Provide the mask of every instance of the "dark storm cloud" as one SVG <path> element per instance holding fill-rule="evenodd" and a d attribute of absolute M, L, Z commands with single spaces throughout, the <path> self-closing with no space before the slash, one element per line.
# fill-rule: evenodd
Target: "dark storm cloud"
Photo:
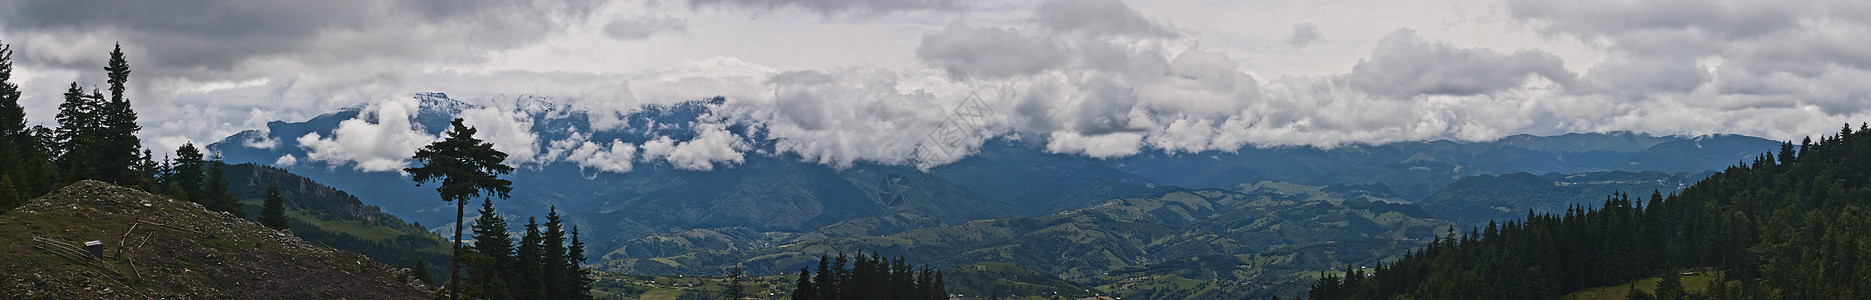
<path fill-rule="evenodd" d="M 175 75 L 198 79 L 213 79 L 256 59 L 285 58 L 309 64 L 326 64 L 379 59 L 461 58 L 489 50 L 505 49 L 532 42 L 564 27 L 563 22 L 582 19 L 595 3 L 581 0 L 523 1 L 443 1 L 435 0 L 379 1 L 338 0 L 330 1 L 248 0 L 111 1 L 101 0 L 25 0 L 0 3 L 0 19 L 7 32 L 16 35 L 38 35 L 46 41 L 92 38 L 118 41 L 142 54 L 137 65 L 182 71 Z M 56 58 L 51 55 L 26 54 L 25 59 L 57 66 L 90 69 L 95 63 Z M 41 50 L 55 50 L 56 45 L 31 45 Z"/>
<path fill-rule="evenodd" d="M 961 0 L 687 0 L 688 4 L 693 8 L 715 7 L 738 8 L 759 11 L 768 11 L 784 9 L 798 9 L 814 13 L 828 18 L 843 16 L 866 16 L 889 13 L 915 11 L 961 11 L 967 9 L 969 1 Z"/>
<path fill-rule="evenodd" d="M 1413 30 L 1403 29 L 1392 33 L 1379 41 L 1370 58 L 1355 65 L 1348 77 L 1351 87 L 1369 93 L 1405 97 L 1427 94 L 1460 96 L 1481 94 L 1518 87 L 1535 75 L 1543 77 L 1565 86 L 1575 81 L 1575 76 L 1565 68 L 1561 59 L 1547 52 L 1535 50 L 1522 50 L 1509 54 L 1481 48 L 1457 48 L 1447 43 L 1426 41 L 1418 37 Z"/>

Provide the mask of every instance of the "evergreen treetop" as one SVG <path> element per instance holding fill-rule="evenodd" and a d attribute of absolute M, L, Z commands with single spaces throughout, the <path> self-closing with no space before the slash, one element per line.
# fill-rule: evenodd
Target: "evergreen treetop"
<path fill-rule="evenodd" d="M 290 225 L 285 214 L 285 209 L 283 199 L 280 192 L 280 187 L 277 181 L 273 181 L 268 186 L 265 192 L 265 196 L 260 214 L 259 221 L 261 224 L 270 228 L 281 230 L 289 229 Z"/>

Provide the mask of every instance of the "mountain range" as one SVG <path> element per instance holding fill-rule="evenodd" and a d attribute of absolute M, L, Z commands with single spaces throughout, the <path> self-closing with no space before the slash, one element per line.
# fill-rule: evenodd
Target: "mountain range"
<path fill-rule="evenodd" d="M 1370 263 L 1390 259 L 1441 231 L 1575 205 L 1590 206 L 1610 193 L 1671 193 L 1715 170 L 1751 160 L 1782 143 L 1741 135 L 1661 136 L 1626 132 L 1578 133 L 1555 136 L 1514 135 L 1491 141 L 1423 141 L 1374 145 L 1249 147 L 1232 152 L 1172 153 L 1148 151 L 1128 157 L 1105 159 L 1047 152 L 1042 139 L 992 138 L 963 159 L 923 171 L 911 166 L 860 162 L 846 167 L 827 166 L 776 150 L 757 124 L 726 124 L 724 130 L 750 149 L 743 159 L 703 171 L 654 160 L 633 160 L 627 172 L 603 172 L 566 161 L 524 164 L 507 177 L 515 182 L 512 198 L 496 202 L 503 213 L 538 217 L 554 206 L 586 235 L 595 263 L 615 271 L 647 273 L 718 273 L 733 264 L 747 264 L 752 271 L 793 271 L 826 251 L 880 251 L 948 267 L 991 261 L 1014 263 L 1086 283 L 1114 284 L 1129 278 L 1111 274 L 1177 274 L 1214 280 L 1287 280 L 1336 263 Z M 229 164 L 267 164 L 356 195 L 361 202 L 446 235 L 454 216 L 429 186 L 417 186 L 398 171 L 369 172 L 354 163 L 314 159 L 304 137 L 333 137 L 346 122 L 386 123 L 386 115 L 358 105 L 298 122 L 270 122 L 266 129 L 241 132 L 207 147 Z M 522 119 L 538 142 L 528 146 L 542 154 L 554 140 L 614 141 L 639 145 L 661 139 L 687 143 L 701 138 L 722 98 L 641 107 L 616 116 L 622 126 L 598 127 L 593 113 L 537 96 L 461 100 L 439 93 L 419 93 L 417 108 L 404 119 L 425 135 L 434 136 L 466 111 L 501 109 Z M 1206 257 L 1244 262 L 1258 267 L 1228 272 L 1185 262 Z M 1337 251 L 1338 245 L 1359 245 L 1355 252 Z M 1532 195 L 1503 200 L 1502 193 Z"/>

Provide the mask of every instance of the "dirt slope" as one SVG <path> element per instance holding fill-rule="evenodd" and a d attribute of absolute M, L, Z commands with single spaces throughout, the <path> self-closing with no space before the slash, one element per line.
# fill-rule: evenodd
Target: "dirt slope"
<path fill-rule="evenodd" d="M 407 270 L 385 266 L 360 255 L 311 244 L 288 233 L 278 231 L 226 214 L 205 210 L 202 206 L 96 181 L 83 181 L 0 215 L 0 299 L 134 299 L 155 298 L 208 299 L 425 299 L 434 293 Z M 92 258 L 81 245 L 95 239 L 103 244 L 102 258 Z"/>

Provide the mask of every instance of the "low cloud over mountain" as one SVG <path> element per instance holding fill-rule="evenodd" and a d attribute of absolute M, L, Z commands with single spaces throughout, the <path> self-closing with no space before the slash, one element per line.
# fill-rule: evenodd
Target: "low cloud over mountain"
<path fill-rule="evenodd" d="M 349 106 L 362 109 L 334 132 L 247 141 L 254 147 L 288 143 L 309 150 L 305 156 L 279 157 L 275 163 L 348 162 L 367 170 L 390 171 L 433 134 L 424 133 L 412 93 L 434 91 L 477 101 L 459 113 L 522 165 L 566 160 L 609 173 L 633 170 L 625 161 L 658 160 L 696 171 L 736 164 L 750 155 L 775 155 L 841 168 L 863 163 L 940 165 L 967 156 L 992 137 L 1030 141 L 1051 152 L 1110 159 L 1145 153 L 1229 152 L 1252 146 L 1304 145 L 1324 147 L 1438 139 L 1481 141 L 1512 135 L 1629 130 L 1663 135 L 1737 133 L 1785 140 L 1871 118 L 1871 94 L 1858 83 L 1871 78 L 1871 60 L 1852 50 L 1871 37 L 1860 14 L 1871 9 L 1851 2 L 1724 1 L 1713 3 L 1629 2 L 1458 1 L 1455 12 L 1395 11 L 1396 19 L 1374 18 L 1349 26 L 1344 15 L 1368 11 L 1220 4 L 1200 12 L 1185 8 L 1204 5 L 1106 0 L 998 1 L 693 1 L 602 2 L 562 1 L 441 5 L 418 1 L 354 3 L 294 9 L 237 3 L 91 5 L 98 10 L 71 10 L 64 2 L 20 1 L 0 6 L 7 41 L 16 47 L 30 115 L 35 122 L 50 121 L 59 91 L 73 79 L 88 86 L 109 43 L 121 42 L 133 57 L 133 92 L 150 148 L 166 151 L 187 142 L 203 143 L 279 120 L 301 120 Z M 718 97 L 704 117 L 677 136 L 632 140 L 595 133 L 603 130 L 639 128 L 624 117 L 650 107 Z M 560 126 L 540 123 L 514 95 L 534 95 L 587 115 L 590 128 L 543 137 Z M 961 156 L 918 157 L 937 138 Z M 1225 22 L 1209 16 L 1224 12 L 1254 17 Z"/>

